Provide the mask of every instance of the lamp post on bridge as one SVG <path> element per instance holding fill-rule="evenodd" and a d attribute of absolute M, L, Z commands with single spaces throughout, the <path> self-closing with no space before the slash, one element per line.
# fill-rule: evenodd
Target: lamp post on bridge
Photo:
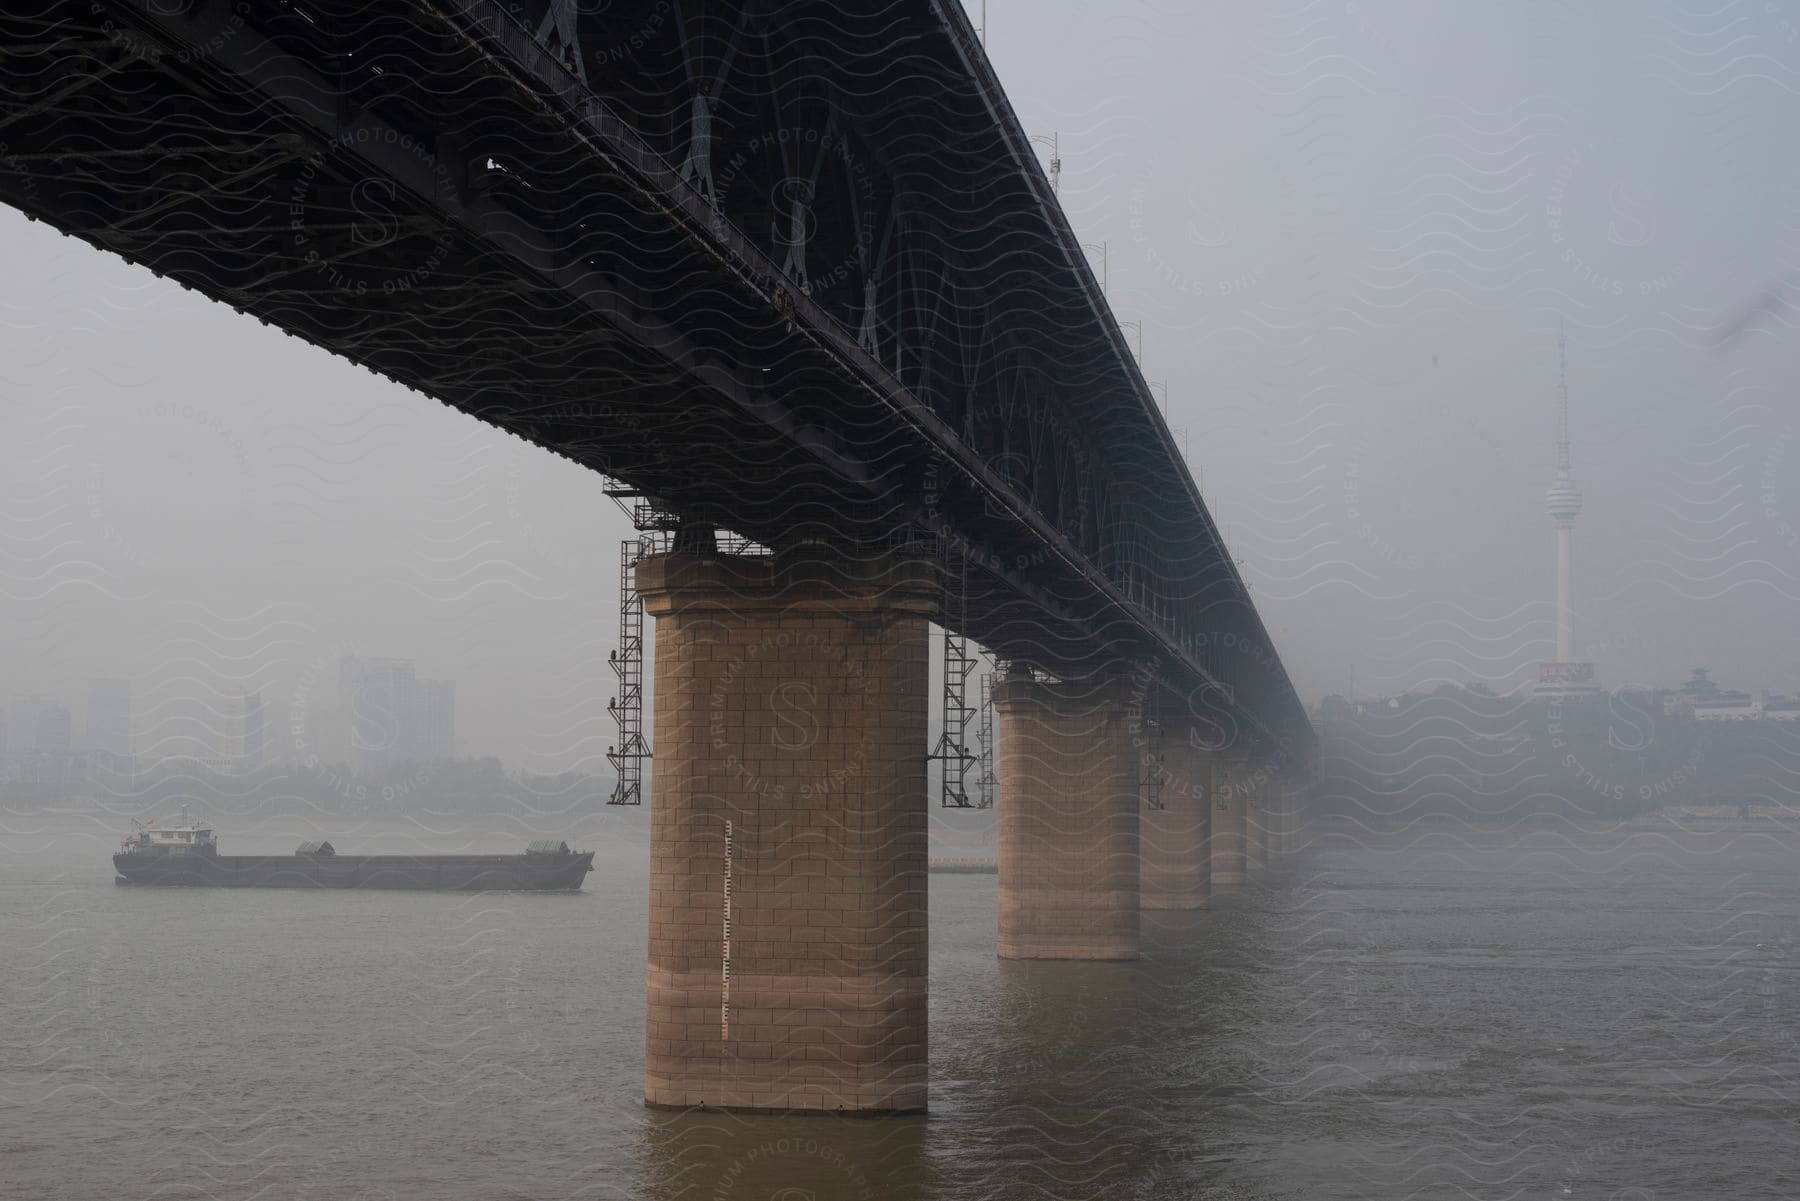
<path fill-rule="evenodd" d="M 1136 332 L 1136 355 L 1140 370 L 1143 362 L 1143 324 L 1141 320 L 1124 320 L 1119 322 L 1120 327 L 1133 327 Z"/>
<path fill-rule="evenodd" d="M 1081 243 L 1083 250 L 1093 251 L 1097 250 L 1100 256 L 1102 269 L 1101 279 L 1103 298 L 1106 296 L 1108 284 L 1108 244 L 1104 241 L 1097 243 Z"/>
<path fill-rule="evenodd" d="M 1166 419 L 1169 409 L 1168 380 L 1160 380 L 1146 381 L 1154 396 L 1156 389 L 1161 389 L 1162 397 L 1162 412 Z"/>
<path fill-rule="evenodd" d="M 1049 174 L 1053 195 L 1059 195 L 1059 185 L 1061 166 L 1058 144 L 1058 134 L 1054 132 L 1050 135 L 1031 135 L 1029 140 L 1034 143 L 1044 144 L 1050 147 Z"/>

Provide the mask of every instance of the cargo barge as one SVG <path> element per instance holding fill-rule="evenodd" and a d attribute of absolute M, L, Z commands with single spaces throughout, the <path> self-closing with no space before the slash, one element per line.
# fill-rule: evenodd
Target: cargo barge
<path fill-rule="evenodd" d="M 561 840 L 534 841 L 523 854 L 377 855 L 341 855 L 326 841 L 305 842 L 291 855 L 220 855 L 212 827 L 189 819 L 185 811 L 177 822 L 133 822 L 133 831 L 113 858 L 119 884 L 221 887 L 314 888 L 481 891 L 579 891 L 592 867 L 593 852 L 577 852 Z"/>

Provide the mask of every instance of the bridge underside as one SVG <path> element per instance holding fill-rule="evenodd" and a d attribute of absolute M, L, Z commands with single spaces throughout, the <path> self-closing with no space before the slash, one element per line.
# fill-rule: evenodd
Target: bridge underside
<path fill-rule="evenodd" d="M 1001 657 L 1032 666 L 1003 688 L 1001 953 L 1118 959 L 1138 954 L 1138 909 L 1202 905 L 1215 863 L 1243 874 L 1246 829 L 1274 829 L 1248 799 L 1223 809 L 1213 753 L 1229 746 L 1236 795 L 1250 759 L 1296 758 L 1310 732 L 1286 674 L 960 9 L 928 0 L 810 2 L 391 0 L 237 4 L 227 0 L 49 1 L 0 17 L 0 201 L 638 490 L 686 522 L 735 531 L 778 550 L 761 564 L 676 554 L 645 569 L 657 654 L 648 1100 L 738 1108 L 912 1110 L 925 1105 L 927 620 L 941 618 Z M 1151 724 L 1182 743 L 1165 761 L 1147 742 Z M 1145 901 L 1142 855 L 1157 862 Z M 967 581 L 947 606 L 944 580 Z"/>
<path fill-rule="evenodd" d="M 1063 675 L 1153 659 L 1185 688 L 1218 679 L 1241 724 L 1273 737 L 1296 722 L 1285 677 L 1134 369 L 1110 317 L 1064 279 L 1092 280 L 1067 258 L 1066 232 L 985 89 L 945 49 L 957 35 L 928 5 L 782 5 L 779 43 L 754 5 L 639 3 L 604 6 L 616 42 L 586 54 L 585 85 L 553 33 L 543 42 L 494 3 L 325 2 L 277 7 L 163 3 L 50 3 L 0 20 L 10 87 L 1 117 L 0 198 L 87 240 L 644 492 L 680 515 L 772 544 L 818 536 L 852 551 L 923 540 L 971 566 L 957 623 L 983 646 Z M 696 172 L 688 89 L 716 75 L 735 89 L 715 89 L 706 167 Z M 1169 629 L 1177 604 L 1207 614 L 1201 638 Z M 799 185 L 808 203 L 786 212 L 782 197 Z"/>

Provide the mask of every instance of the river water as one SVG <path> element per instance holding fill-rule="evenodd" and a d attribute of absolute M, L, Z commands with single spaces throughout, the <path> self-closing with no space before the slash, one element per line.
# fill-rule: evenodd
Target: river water
<path fill-rule="evenodd" d="M 1695 834 L 1336 834 L 1317 837 L 1289 874 L 1196 914 L 1146 915 L 1144 960 L 1136 964 L 1011 963 L 994 958 L 994 877 L 932 877 L 932 1114 L 912 1120 L 798 1119 L 657 1113 L 641 1106 L 646 851 L 639 835 L 610 833 L 583 894 L 559 896 L 127 889 L 112 884 L 110 829 L 10 815 L 0 836 L 0 1196 L 11 1198 L 775 1198 L 786 1201 L 850 1198 L 1541 1198 L 1618 1200 L 1800 1197 L 1800 836 L 1742 830 Z M 342 850 L 469 850 L 464 832 L 343 840 Z M 232 852 L 285 851 L 292 831 L 226 837 Z M 479 841 L 510 848 L 517 833 Z"/>

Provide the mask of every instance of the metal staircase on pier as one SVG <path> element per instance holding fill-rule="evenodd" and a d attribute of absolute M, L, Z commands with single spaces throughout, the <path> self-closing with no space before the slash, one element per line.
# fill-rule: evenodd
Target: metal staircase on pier
<path fill-rule="evenodd" d="M 941 805 L 947 808 L 976 808 L 967 791 L 968 772 L 977 759 L 968 746 L 969 730 L 975 711 L 967 703 L 968 681 L 977 664 L 969 640 L 958 631 L 964 627 L 964 609 L 966 605 L 967 568 L 958 557 L 955 567 L 956 578 L 946 586 L 943 633 L 942 686 L 942 723 L 939 741 L 928 758 L 941 763 Z"/>
<path fill-rule="evenodd" d="M 653 757 L 644 735 L 645 614 L 642 598 L 635 589 L 634 568 L 642 558 L 666 548 L 678 523 L 673 515 L 658 507 L 651 498 L 624 488 L 607 488 L 607 493 L 631 520 L 636 533 L 620 542 L 619 626 L 618 646 L 608 659 L 617 679 L 616 692 L 607 705 L 617 727 L 617 743 L 608 747 L 607 757 L 615 772 L 615 784 L 608 805 L 642 805 L 644 764 Z"/>
<path fill-rule="evenodd" d="M 1160 810 L 1165 808 L 1162 791 L 1166 776 L 1162 738 L 1163 731 L 1160 723 L 1145 716 L 1142 720 L 1143 746 L 1138 765 L 1138 783 L 1140 799 L 1147 809 Z"/>
<path fill-rule="evenodd" d="M 997 730 L 992 691 L 996 672 L 991 671 L 982 675 L 979 688 L 979 702 L 976 731 L 978 772 L 976 808 L 993 809 L 997 794 Z"/>
<path fill-rule="evenodd" d="M 634 569 L 643 557 L 670 552 L 684 523 L 679 516 L 658 504 L 654 499 L 629 488 L 609 487 L 607 493 L 633 523 L 636 534 L 621 541 L 619 565 L 619 647 L 608 658 L 617 679 L 617 689 L 607 705 L 618 729 L 616 744 L 608 747 L 607 757 L 615 772 L 616 784 L 607 803 L 613 805 L 642 805 L 644 765 L 654 756 L 644 734 L 645 662 L 645 612 L 642 598 L 635 589 Z M 711 548 L 724 555 L 768 554 L 763 546 L 730 531 L 712 531 Z"/>

